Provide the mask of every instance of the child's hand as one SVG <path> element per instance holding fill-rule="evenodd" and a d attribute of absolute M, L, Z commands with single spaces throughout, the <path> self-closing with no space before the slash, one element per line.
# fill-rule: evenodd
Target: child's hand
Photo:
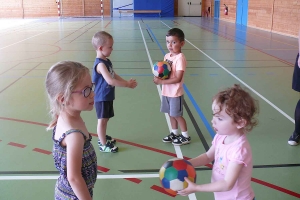
<path fill-rule="evenodd" d="M 159 78 L 155 77 L 154 76 L 153 81 L 156 85 L 161 84 L 162 84 L 162 80 Z"/>
<path fill-rule="evenodd" d="M 133 89 L 134 88 L 138 85 L 137 84 L 136 80 L 131 78 L 128 82 L 128 87 Z"/>
<path fill-rule="evenodd" d="M 186 196 L 197 191 L 196 188 L 197 185 L 189 180 L 186 176 L 185 179 L 185 180 L 188 184 L 188 187 L 184 189 L 177 192 L 177 194 L 181 195 L 182 196 Z"/>

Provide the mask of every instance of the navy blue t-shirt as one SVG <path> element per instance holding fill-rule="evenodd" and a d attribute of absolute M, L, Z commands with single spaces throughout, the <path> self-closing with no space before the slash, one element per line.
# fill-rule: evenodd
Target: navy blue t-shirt
<path fill-rule="evenodd" d="M 115 98 L 115 86 L 109 85 L 104 78 L 103 75 L 98 73 L 97 70 L 97 65 L 100 63 L 104 63 L 112 78 L 114 78 L 114 73 L 112 64 L 110 60 L 109 59 L 105 60 L 104 60 L 100 58 L 96 58 L 94 64 L 92 75 L 92 80 L 95 85 L 95 91 L 94 89 L 95 94 L 94 98 L 95 102 L 104 101 L 113 101 Z"/>

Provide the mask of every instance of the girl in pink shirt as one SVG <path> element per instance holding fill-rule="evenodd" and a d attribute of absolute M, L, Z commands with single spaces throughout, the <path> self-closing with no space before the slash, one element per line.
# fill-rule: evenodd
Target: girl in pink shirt
<path fill-rule="evenodd" d="M 194 167 L 208 164 L 214 160 L 211 182 L 207 184 L 197 185 L 186 179 L 188 186 L 187 188 L 178 192 L 179 195 L 185 196 L 191 193 L 198 192 L 213 192 L 216 200 L 254 200 L 254 193 L 251 186 L 251 178 L 253 165 L 252 160 L 252 153 L 250 145 L 247 139 L 246 135 L 253 127 L 257 125 L 257 120 L 253 117 L 258 111 L 258 106 L 257 101 L 252 98 L 249 93 L 242 89 L 239 85 L 235 84 L 235 85 L 220 92 L 214 96 L 212 106 L 213 115 L 212 126 L 216 133 L 211 147 L 206 153 L 202 154 L 197 157 L 190 160 L 190 161 Z"/>

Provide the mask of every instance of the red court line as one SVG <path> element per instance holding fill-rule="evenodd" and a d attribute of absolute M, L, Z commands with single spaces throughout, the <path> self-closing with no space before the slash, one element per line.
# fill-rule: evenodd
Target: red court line
<path fill-rule="evenodd" d="M 126 180 L 139 184 L 141 181 L 142 183 L 142 180 L 135 178 L 123 178 Z"/>
<path fill-rule="evenodd" d="M 22 144 L 11 142 L 7 144 L 9 145 L 21 148 L 25 148 L 27 146 Z"/>
<path fill-rule="evenodd" d="M 252 179 L 250 180 L 254 182 L 265 186 L 276 190 L 290 195 L 295 197 L 300 198 L 300 194 L 284 188 L 277 186 L 261 180 L 254 178 L 250 178 Z"/>
<path fill-rule="evenodd" d="M 105 26 L 104 28 L 107 28 L 110 23 L 111 25 L 111 21 L 112 21 L 111 19 Z"/>
<path fill-rule="evenodd" d="M 99 171 L 108 172 L 110 169 L 100 166 L 97 166 L 97 168 Z"/>
<path fill-rule="evenodd" d="M 176 195 L 173 195 L 165 191 L 163 188 L 156 185 L 154 185 L 150 188 L 154 190 L 162 193 L 168 195 L 172 197 L 176 197 Z"/>
<path fill-rule="evenodd" d="M 300 198 L 300 193 L 297 193 L 292 191 L 275 185 L 255 178 L 250 179 L 254 182 L 259 184 L 273 189 L 292 196 Z M 156 152 L 174 157 L 176 157 L 176 153 L 172 153 L 158 149 L 157 149 L 143 145 L 138 144 L 131 142 L 119 139 L 115 139 L 119 142 L 130 145 L 145 149 Z M 26 123 L 44 126 L 48 126 L 49 125 L 45 124 L 29 121 L 23 120 L 21 120 L 10 118 L 0 117 L 0 119 L 13 121 Z M 103 167 L 98 166 L 98 170 L 99 168 L 106 170 L 110 170 L 107 168 L 101 168 Z M 97 134 L 91 133 L 89 133 L 93 136 L 98 137 Z M 11 144 L 22 145 L 20 144 L 10 142 L 13 144 L 8 143 L 13 146 L 15 146 Z M 151 189 L 156 188 L 155 191 L 157 188 L 159 186 L 152 186 Z M 211 167 L 213 166 L 209 164 L 205 166 L 212 168 Z M 189 158 L 184 156 L 184 159 L 191 159 Z M 24 144 L 24 147 L 20 147 L 23 148 L 26 146 Z"/>
<path fill-rule="evenodd" d="M 41 153 L 48 155 L 52 154 L 52 152 L 50 151 L 45 150 L 38 148 L 34 148 L 33 151 Z"/>
<path fill-rule="evenodd" d="M 25 123 L 38 125 L 42 126 L 46 126 L 47 128 L 48 124 L 47 124 L 35 122 L 24 120 L 14 119 L 12 118 L 0 117 L 1 120 L 4 120 L 13 121 Z"/>

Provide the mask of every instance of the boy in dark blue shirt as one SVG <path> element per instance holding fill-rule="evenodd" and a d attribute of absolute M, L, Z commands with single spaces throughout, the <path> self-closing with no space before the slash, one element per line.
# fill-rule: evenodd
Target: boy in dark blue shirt
<path fill-rule="evenodd" d="M 114 116 L 113 102 L 115 98 L 115 86 L 122 87 L 134 88 L 138 85 L 135 79 L 131 79 L 128 81 L 123 79 L 118 75 L 114 72 L 113 67 L 111 61 L 106 57 L 109 57 L 113 49 L 113 45 L 114 41 L 112 36 L 108 33 L 104 31 L 100 31 L 95 34 L 92 39 L 92 44 L 96 51 L 96 57 L 92 74 L 92 80 L 95 85 L 95 107 L 97 115 L 98 121 L 97 127 L 98 141 L 99 148 L 101 152 L 118 152 L 118 147 L 114 146 L 116 140 L 106 134 L 107 124 L 109 119 Z"/>

